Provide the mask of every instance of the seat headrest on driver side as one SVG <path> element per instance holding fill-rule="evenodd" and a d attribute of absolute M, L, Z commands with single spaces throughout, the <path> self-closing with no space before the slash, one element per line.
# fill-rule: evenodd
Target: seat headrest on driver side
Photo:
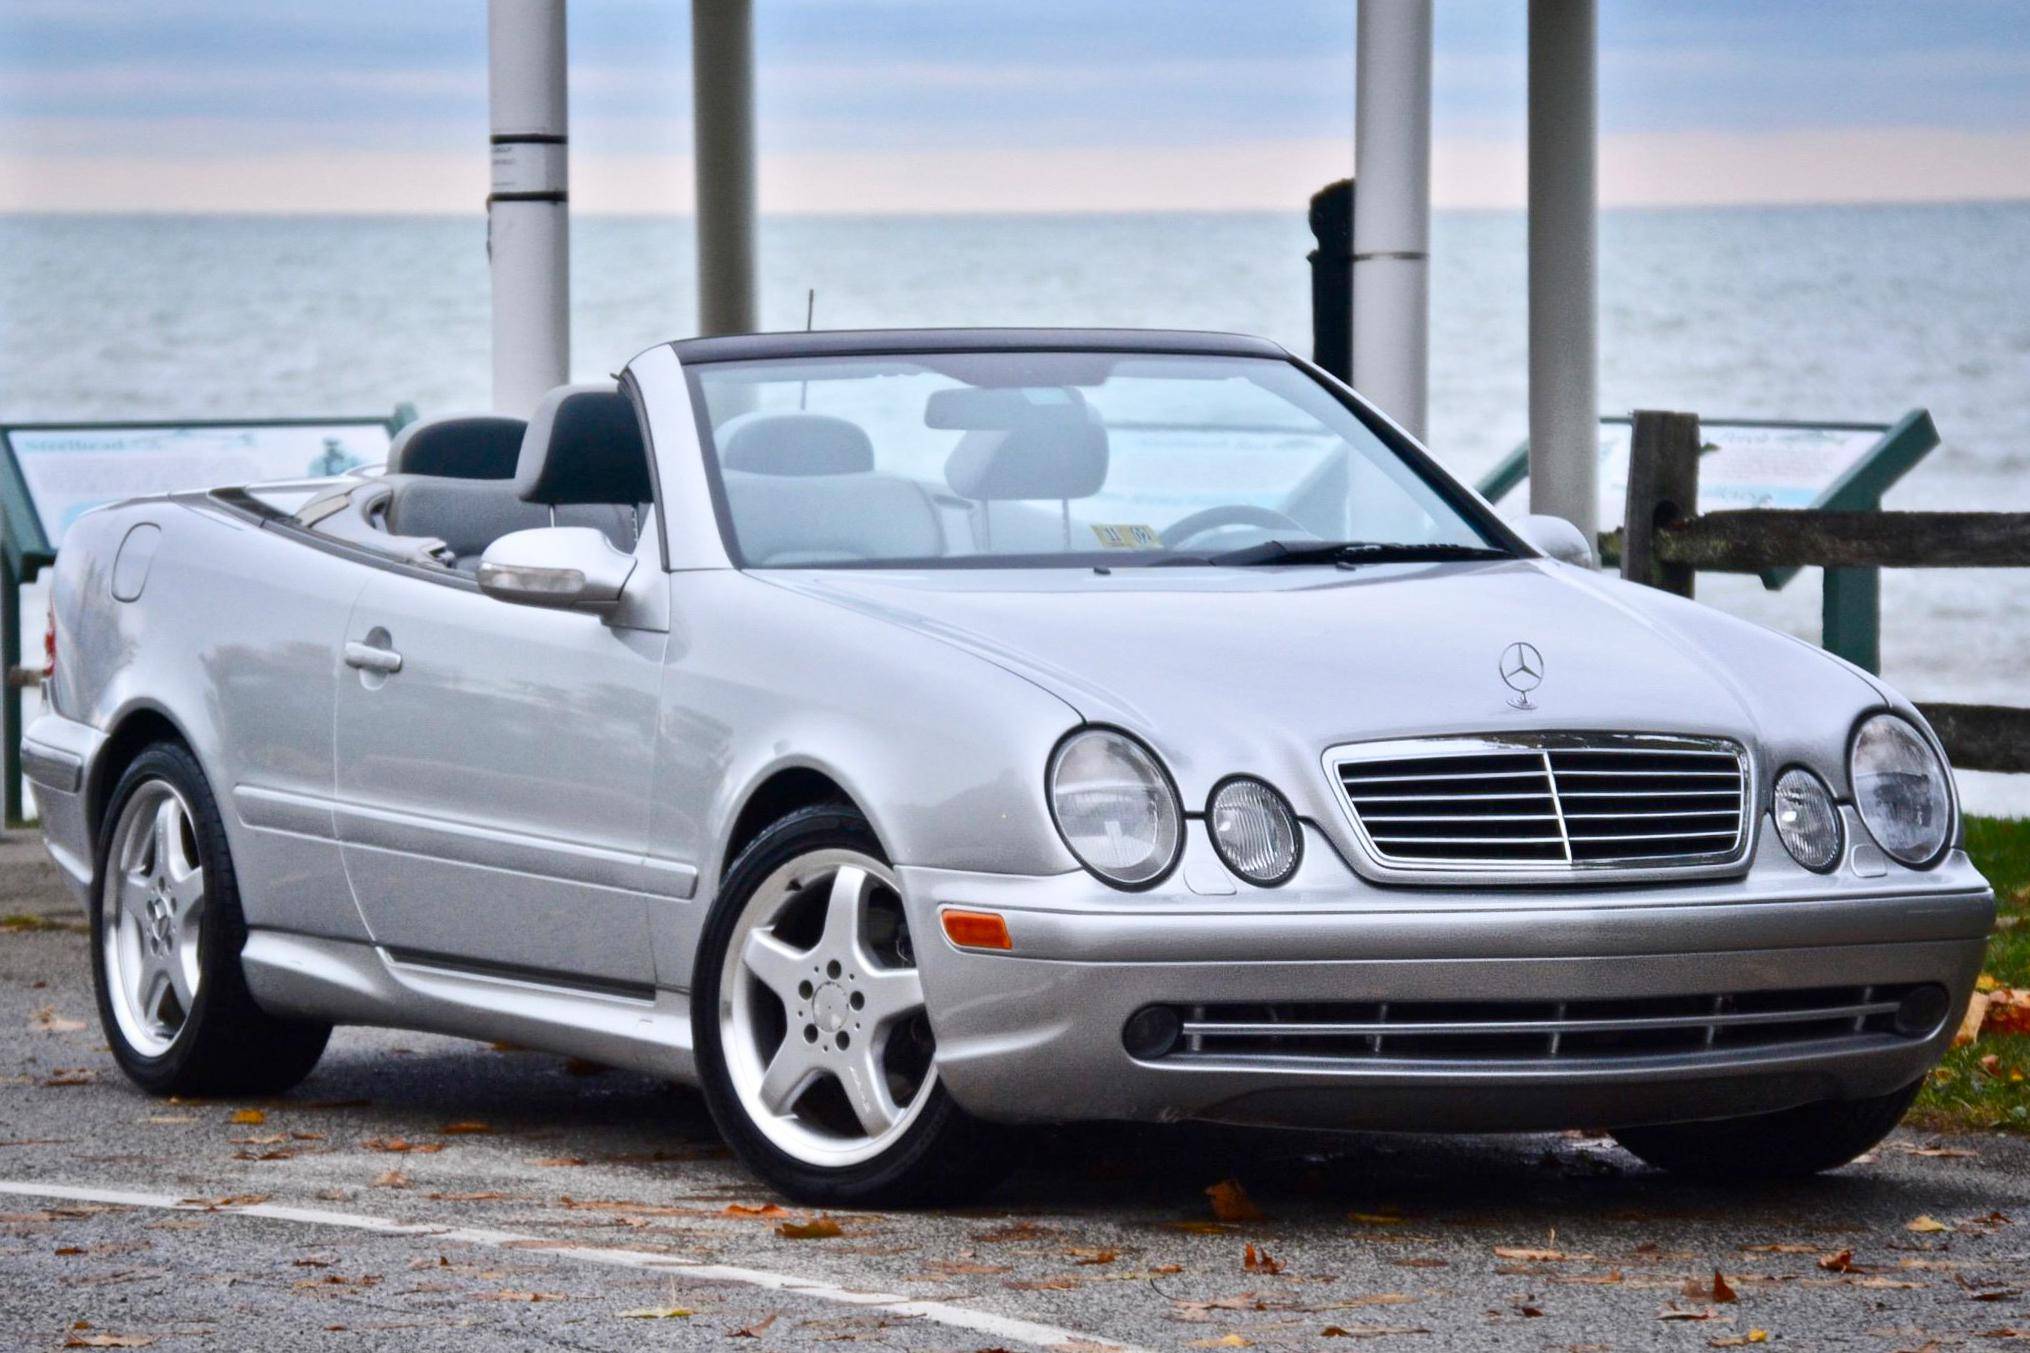
<path fill-rule="evenodd" d="M 650 501 L 653 496 L 646 449 L 631 402 L 610 381 L 556 387 L 544 396 L 531 418 L 521 446 L 514 481 L 515 494 L 524 501 L 554 505 L 595 503 L 634 504 Z"/>
<path fill-rule="evenodd" d="M 973 430 L 961 437 L 946 461 L 945 477 L 954 494 L 977 501 L 1079 499 L 1097 494 L 1105 482 L 1109 463 L 1108 433 L 1097 411 L 1074 393 L 1071 398 L 1027 403 L 1007 430 Z"/>
<path fill-rule="evenodd" d="M 868 434 L 856 424 L 835 416 L 801 413 L 748 414 L 731 428 L 721 446 L 721 465 L 728 470 L 776 476 L 807 476 L 867 473 L 874 469 L 874 451 Z"/>
<path fill-rule="evenodd" d="M 390 474 L 412 474 L 475 480 L 508 480 L 515 475 L 527 421 L 496 414 L 443 415 L 409 423 L 397 432 L 389 447 L 386 470 Z"/>

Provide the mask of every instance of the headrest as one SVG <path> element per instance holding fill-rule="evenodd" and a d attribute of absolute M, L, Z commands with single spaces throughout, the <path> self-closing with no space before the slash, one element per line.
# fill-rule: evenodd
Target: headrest
<path fill-rule="evenodd" d="M 514 484 L 516 495 L 525 501 L 557 505 L 591 503 L 638 504 L 653 498 L 646 450 L 632 404 L 611 382 L 558 386 L 545 395 L 532 415 L 520 449 Z"/>
<path fill-rule="evenodd" d="M 390 444 L 386 466 L 388 474 L 413 474 L 465 479 L 504 480 L 514 477 L 527 424 L 524 420 L 493 414 L 466 414 L 445 416 L 411 422 L 398 431 Z"/>
<path fill-rule="evenodd" d="M 962 436 L 946 462 L 945 477 L 954 494 L 977 501 L 1042 499 L 1063 500 L 1085 498 L 1097 493 L 1105 482 L 1109 460 L 1107 432 L 1097 412 L 1078 397 L 1068 401 L 1030 403 L 1021 410 L 1006 431 L 975 430 Z"/>
<path fill-rule="evenodd" d="M 804 476 L 865 473 L 874 468 L 873 446 L 867 433 L 854 423 L 833 416 L 807 413 L 755 414 L 738 421 L 721 446 L 721 464 L 727 470 L 775 476 Z"/>

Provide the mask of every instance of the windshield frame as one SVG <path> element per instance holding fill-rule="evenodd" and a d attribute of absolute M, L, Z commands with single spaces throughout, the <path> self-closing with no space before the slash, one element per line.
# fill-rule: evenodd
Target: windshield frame
<path fill-rule="evenodd" d="M 1410 435 L 1329 373 L 1264 340 L 1214 335 L 1179 335 L 1187 341 L 1174 347 L 1160 342 L 1125 343 L 1116 331 L 1035 331 L 996 342 L 983 336 L 937 335 L 759 335 L 674 343 L 695 423 L 697 447 L 722 545 L 733 568 L 743 571 L 1015 569 L 1137 569 L 1165 560 L 1180 567 L 1217 567 L 1173 552 L 1080 551 L 1033 554 L 978 554 L 899 559 L 754 564 L 744 556 L 731 513 L 701 377 L 711 366 L 770 360 L 810 360 L 834 357 L 900 357 L 969 354 L 1081 353 L 1162 356 L 1185 355 L 1269 359 L 1291 366 L 1348 412 L 1421 483 L 1496 549 L 1522 559 L 1538 554 L 1480 498 L 1436 462 Z"/>

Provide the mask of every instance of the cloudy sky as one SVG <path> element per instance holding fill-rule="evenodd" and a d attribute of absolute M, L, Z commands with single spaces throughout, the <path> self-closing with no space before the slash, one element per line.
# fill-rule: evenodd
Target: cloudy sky
<path fill-rule="evenodd" d="M 757 0 L 763 209 L 781 211 L 1091 210 L 1285 207 L 1352 166 L 1353 0 Z M 0 0 L 0 210 L 474 211 L 486 192 L 486 48 L 484 0 Z M 2030 198 L 2030 0 L 1601 0 L 1601 189 L 1606 204 Z M 690 209 L 688 12 L 686 0 L 571 0 L 572 193 L 580 211 L 682 211 Z M 1523 198 L 1524 0 L 1438 0 L 1433 193 L 1441 206 L 1514 206 Z"/>

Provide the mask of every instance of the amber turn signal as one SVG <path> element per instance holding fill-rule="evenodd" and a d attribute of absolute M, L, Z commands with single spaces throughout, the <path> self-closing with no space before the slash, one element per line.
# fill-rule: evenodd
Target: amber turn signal
<path fill-rule="evenodd" d="M 955 945 L 962 948 L 1011 950 L 1013 946 L 1005 920 L 1000 914 L 946 908 L 941 913 L 941 922 L 947 938 Z"/>

